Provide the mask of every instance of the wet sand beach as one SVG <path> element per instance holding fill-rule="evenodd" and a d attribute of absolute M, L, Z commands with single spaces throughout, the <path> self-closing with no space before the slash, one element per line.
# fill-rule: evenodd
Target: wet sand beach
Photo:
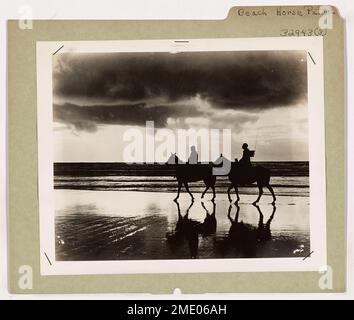
<path fill-rule="evenodd" d="M 160 192 L 77 190 L 59 189 L 55 190 L 55 202 L 56 260 L 61 261 L 128 260 L 175 259 L 197 258 L 201 259 L 220 258 L 260 258 L 283 257 L 303 257 L 310 251 L 309 206 L 308 190 L 297 196 L 278 195 L 276 208 L 269 204 L 271 197 L 266 192 L 257 208 L 251 204 L 256 198 L 257 187 L 252 187 L 253 192 L 241 192 L 241 200 L 238 205 L 230 204 L 225 193 L 218 193 L 214 204 L 209 193 L 202 202 L 199 193 L 195 195 L 196 200 L 192 203 L 187 193 L 182 193 L 178 203 L 173 201 L 175 194 L 171 192 Z"/>

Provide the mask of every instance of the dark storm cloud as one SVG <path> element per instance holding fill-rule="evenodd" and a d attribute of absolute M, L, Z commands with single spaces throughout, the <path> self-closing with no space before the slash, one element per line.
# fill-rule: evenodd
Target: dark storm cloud
<path fill-rule="evenodd" d="M 203 115 L 204 113 L 199 111 L 194 107 L 189 107 L 176 105 L 170 106 L 159 106 L 149 107 L 142 103 L 129 105 L 106 105 L 84 106 L 80 106 L 73 104 L 65 103 L 67 104 L 60 105 L 54 104 L 53 109 L 53 115 L 54 121 L 63 123 L 69 125 L 74 126 L 76 130 L 81 131 L 95 132 L 97 129 L 97 125 L 111 124 L 128 125 L 145 126 L 146 121 L 153 120 L 156 128 L 166 127 L 166 122 L 169 117 L 185 117 L 186 115 L 194 117 Z"/>
<path fill-rule="evenodd" d="M 144 102 L 148 104 L 154 104 L 157 99 L 162 100 L 167 103 L 181 101 L 198 96 L 210 102 L 214 108 L 255 110 L 285 106 L 289 106 L 307 100 L 307 76 L 306 51 L 256 51 L 251 52 L 188 52 L 173 54 L 167 53 L 64 53 L 59 55 L 53 72 L 54 90 L 54 96 L 62 101 L 95 101 L 99 103 L 133 103 Z M 128 122 L 128 117 L 137 117 L 138 121 L 142 121 L 142 114 L 131 113 L 122 120 Z M 143 112 L 144 107 L 138 107 L 139 112 Z M 117 111 L 121 117 L 125 117 L 122 112 Z M 159 112 L 164 113 L 160 107 Z M 166 113 L 171 112 L 168 108 Z"/>

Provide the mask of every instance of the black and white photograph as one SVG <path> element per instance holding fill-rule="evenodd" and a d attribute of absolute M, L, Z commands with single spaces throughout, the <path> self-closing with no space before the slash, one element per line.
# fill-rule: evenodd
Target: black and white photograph
<path fill-rule="evenodd" d="M 309 89 L 309 68 L 313 68 L 313 55 L 305 49 L 273 48 L 243 49 L 241 45 L 224 45 L 233 40 L 226 40 L 218 46 L 218 41 L 201 41 L 203 45 L 193 45 L 193 41 L 171 41 L 169 50 L 140 47 L 132 44 L 130 51 L 98 50 L 99 45 L 94 45 L 89 51 L 72 49 L 67 45 L 58 45 L 51 58 L 50 104 L 45 106 L 52 119 L 45 125 L 50 128 L 51 148 L 45 151 L 51 154 L 53 220 L 50 234 L 55 262 L 95 262 L 95 267 L 106 261 L 215 261 L 229 261 L 246 266 L 253 261 L 270 260 L 278 269 L 282 260 L 291 265 L 293 261 L 311 260 L 315 244 L 312 239 L 315 234 L 326 235 L 324 230 L 312 230 L 314 219 L 321 229 L 320 215 L 315 219 L 310 194 L 321 190 L 312 190 L 312 168 L 312 157 L 321 152 L 321 143 L 311 144 Z M 321 114 L 314 110 L 314 114 L 321 120 Z M 317 162 L 320 171 L 323 163 Z"/>

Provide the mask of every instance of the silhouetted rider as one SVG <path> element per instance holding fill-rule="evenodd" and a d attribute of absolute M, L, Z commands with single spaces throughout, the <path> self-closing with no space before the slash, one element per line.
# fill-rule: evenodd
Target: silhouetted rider
<path fill-rule="evenodd" d="M 255 151 L 251 150 L 248 149 L 248 144 L 246 143 L 245 142 L 242 146 L 243 151 L 243 155 L 239 162 L 242 166 L 246 167 L 250 167 L 252 166 L 251 161 L 251 157 L 254 157 Z"/>
<path fill-rule="evenodd" d="M 198 154 L 194 145 L 193 147 L 192 145 L 191 149 L 191 153 L 189 157 L 188 162 L 190 164 L 197 164 L 198 162 Z"/>

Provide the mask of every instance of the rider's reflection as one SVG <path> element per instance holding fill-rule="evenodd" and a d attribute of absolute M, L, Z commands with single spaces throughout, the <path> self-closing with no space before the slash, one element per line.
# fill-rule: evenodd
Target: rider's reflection
<path fill-rule="evenodd" d="M 243 222 L 243 220 L 239 221 L 240 206 L 235 202 L 236 211 L 235 216 L 236 217 L 232 218 L 232 205 L 229 206 L 228 213 L 228 217 L 231 223 L 229 231 L 226 237 L 218 243 L 218 251 L 224 256 L 226 256 L 232 252 L 234 257 L 245 258 L 252 258 L 257 256 L 257 249 L 258 243 L 262 243 L 271 240 L 271 231 L 270 227 L 275 215 L 276 207 L 274 206 L 270 217 L 264 225 L 264 216 L 259 206 L 255 206 L 259 214 L 258 226 L 257 228 L 253 225 Z"/>
<path fill-rule="evenodd" d="M 186 240 L 188 244 L 189 252 L 191 258 L 194 259 L 198 257 L 199 235 L 207 236 L 215 233 L 217 224 L 215 216 L 215 211 L 216 205 L 213 201 L 213 210 L 211 214 L 207 209 L 202 201 L 202 206 L 206 212 L 206 216 L 203 223 L 189 218 L 189 214 L 190 210 L 194 204 L 193 200 L 183 216 L 181 212 L 180 206 L 178 201 L 175 202 L 177 206 L 178 218 L 174 232 L 166 234 L 167 241 L 170 246 L 171 250 L 177 251 L 178 247 L 183 246 L 184 241 Z"/>
<path fill-rule="evenodd" d="M 212 213 L 210 213 L 208 209 L 205 207 L 204 202 L 201 202 L 202 206 L 204 209 L 206 213 L 206 216 L 202 225 L 201 226 L 201 232 L 203 236 L 206 236 L 211 235 L 215 233 L 217 228 L 217 222 L 215 214 L 216 209 L 216 205 L 215 201 L 212 201 L 213 209 Z"/>

